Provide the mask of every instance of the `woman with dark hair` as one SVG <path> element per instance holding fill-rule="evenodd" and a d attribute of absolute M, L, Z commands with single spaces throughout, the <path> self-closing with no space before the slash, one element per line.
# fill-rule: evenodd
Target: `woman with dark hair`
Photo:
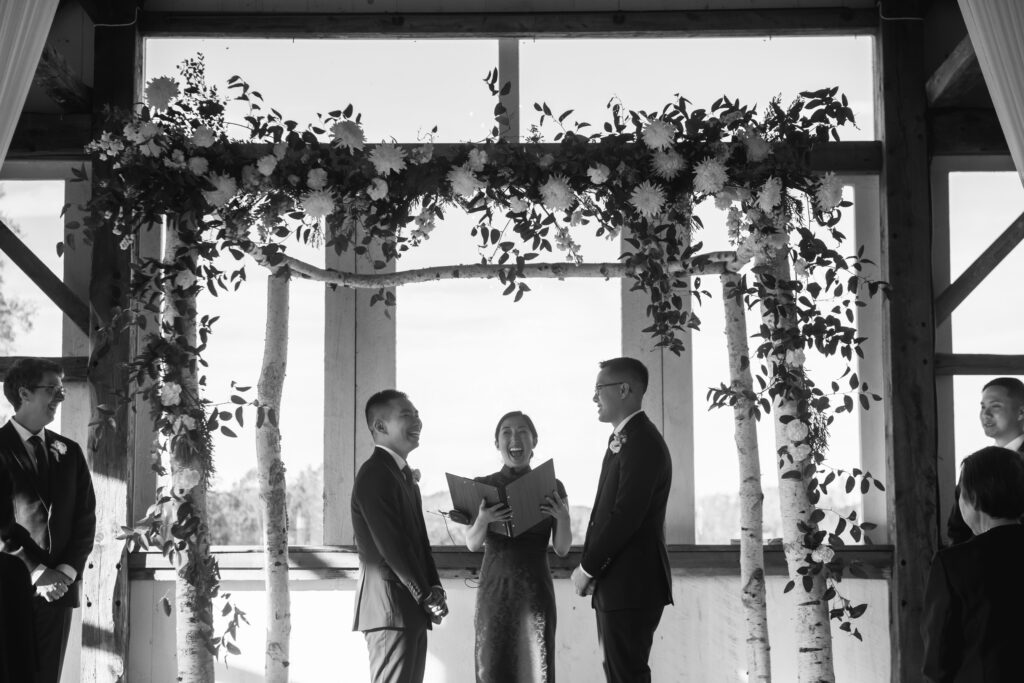
<path fill-rule="evenodd" d="M 26 530 L 14 522 L 13 487 L 7 471 L 0 468 L 0 632 L 0 683 L 34 683 L 36 679 L 37 657 L 34 637 L 33 588 L 29 572 L 22 560 L 10 553 L 18 551 L 26 540 L 31 543 Z"/>
<path fill-rule="evenodd" d="M 540 508 L 548 518 L 514 539 L 487 530 L 490 523 L 508 521 L 512 513 L 504 503 L 488 506 L 482 501 L 475 519 L 467 533 L 467 547 L 473 551 L 485 549 L 475 617 L 476 649 L 476 678 L 479 683 L 523 683 L 556 681 L 554 660 L 556 616 L 554 589 L 547 557 L 549 540 L 558 556 L 568 554 L 571 542 L 571 527 L 566 493 L 561 482 L 556 480 L 556 488 Z M 494 486 L 504 486 L 528 472 L 538 434 L 530 417 L 518 410 L 506 414 L 499 420 L 495 432 L 495 443 L 503 462 L 501 470 L 476 480 Z"/>
<path fill-rule="evenodd" d="M 931 683 L 1001 683 L 1021 680 L 1021 647 L 1024 642 L 1024 593 L 1019 587 L 1024 559 L 1024 527 L 1019 523 L 1024 510 L 1024 458 L 1017 452 L 992 445 L 968 456 L 961 465 L 959 506 L 965 522 L 976 536 L 965 542 L 940 551 L 934 557 L 926 591 L 923 630 L 925 645 L 924 679 Z"/>

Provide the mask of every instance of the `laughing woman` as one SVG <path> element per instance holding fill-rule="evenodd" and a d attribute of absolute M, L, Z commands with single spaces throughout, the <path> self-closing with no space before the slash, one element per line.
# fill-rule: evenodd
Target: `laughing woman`
<path fill-rule="evenodd" d="M 485 549 L 475 617 L 476 649 L 476 678 L 479 683 L 552 683 L 556 680 L 554 659 L 556 614 L 553 584 L 547 557 L 549 539 L 557 555 L 565 557 L 571 545 L 571 528 L 566 494 L 562 483 L 556 480 L 556 488 L 541 509 L 548 518 L 514 539 L 488 531 L 489 523 L 509 520 L 511 511 L 503 503 L 488 507 L 482 502 L 475 520 L 466 535 L 467 547 L 473 551 Z M 532 420 L 523 412 L 515 411 L 502 416 L 495 430 L 495 443 L 504 464 L 499 472 L 476 479 L 489 485 L 504 486 L 528 472 L 538 434 Z"/>

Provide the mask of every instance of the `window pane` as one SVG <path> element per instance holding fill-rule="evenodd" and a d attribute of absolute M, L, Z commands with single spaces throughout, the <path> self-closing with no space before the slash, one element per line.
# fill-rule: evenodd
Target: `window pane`
<path fill-rule="evenodd" d="M 279 421 L 282 433 L 282 459 L 287 469 L 290 544 L 322 544 L 323 496 L 323 405 L 324 309 L 323 284 L 295 278 L 291 281 L 289 323 L 288 362 Z M 211 296 L 205 289 L 198 302 L 199 315 L 218 315 L 204 358 L 208 361 L 206 396 L 230 409 L 231 381 L 250 390 L 238 394 L 249 400 L 254 400 L 262 362 L 265 335 L 267 270 L 246 260 L 247 280 L 238 291 Z M 218 432 L 214 434 L 214 453 L 217 473 L 210 499 L 210 524 L 214 544 L 262 544 L 261 511 L 256 473 L 255 413 L 249 408 L 243 428 L 231 422 L 230 426 L 237 435 L 235 439 Z M 289 255 L 323 266 L 323 251 L 305 245 L 289 244 Z M 225 255 L 220 267 L 233 268 L 237 262 Z"/>
<path fill-rule="evenodd" d="M 720 280 L 706 277 L 701 284 L 711 295 L 696 310 L 702 321 L 701 330 L 693 334 L 694 374 L 693 399 L 695 414 L 694 427 L 696 515 L 696 542 L 712 544 L 728 543 L 739 537 L 739 465 L 735 446 L 732 408 L 709 408 L 708 389 L 729 382 L 729 373 Z M 782 534 L 778 489 L 778 476 L 773 415 L 765 415 L 756 426 L 765 499 L 763 509 L 765 538 L 779 538 Z M 830 448 L 826 462 L 827 467 L 848 471 L 860 465 L 859 408 L 857 414 L 839 414 L 829 429 Z M 729 250 L 725 224 L 725 213 L 715 208 L 712 202 L 704 202 L 696 209 L 706 228 L 694 237 L 704 243 L 704 251 Z M 839 356 L 827 357 L 807 349 L 806 369 L 820 388 L 829 393 L 831 380 L 838 381 L 843 388 L 849 386 L 839 379 L 845 370 L 845 361 Z M 841 485 L 831 487 L 819 506 L 847 513 L 852 510 L 862 513 L 862 496 L 859 489 L 848 495 Z M 850 242 L 854 234 L 856 202 L 852 187 L 846 186 L 843 197 L 854 200 L 853 208 L 844 210 L 838 229 L 847 236 L 847 241 L 837 249 L 842 253 L 853 253 L 857 247 Z M 758 310 L 747 313 L 747 335 L 756 334 L 761 323 Z M 760 340 L 752 337 L 748 344 L 752 356 Z M 823 235 L 822 239 L 835 249 L 835 241 Z M 759 364 L 755 360 L 751 362 L 755 373 Z M 881 387 L 872 387 L 873 392 L 881 393 Z M 834 523 L 830 515 L 825 524 Z M 871 410 L 882 409 L 876 403 Z"/>
<path fill-rule="evenodd" d="M 582 543 L 609 431 L 597 421 L 592 396 L 598 361 L 621 354 L 621 313 L 619 280 L 528 280 L 531 290 L 517 303 L 501 295 L 503 287 L 498 281 L 446 281 L 408 286 L 397 291 L 397 383 L 417 405 L 424 423 L 422 445 L 410 456 L 411 465 L 421 470 L 425 515 L 433 544 L 463 543 L 465 527 L 445 522 L 436 512 L 452 508 L 444 472 L 471 477 L 492 473 L 502 466 L 493 435 L 497 420 L 508 411 L 521 410 L 531 416 L 540 434 L 533 459 L 537 463 L 554 458 L 556 475 L 566 487 L 572 509 L 574 543 Z M 402 257 L 402 270 L 446 264 L 479 262 L 480 257 L 469 234 L 472 218 L 454 212 L 431 233 L 428 243 Z M 581 232 L 574 234 L 587 261 L 602 262 L 617 260 L 619 244 Z M 560 251 L 543 259 L 556 262 Z"/>
<path fill-rule="evenodd" d="M 391 141 L 412 142 L 426 137 L 434 125 L 438 126 L 437 141 L 458 141 L 484 138 L 492 128 L 494 101 L 482 79 L 497 63 L 497 40 L 301 40 L 149 39 L 146 43 L 147 79 L 162 75 L 177 76 L 177 63 L 200 52 L 206 57 L 208 83 L 225 93 L 223 86 L 232 75 L 239 75 L 264 96 L 265 104 L 304 127 L 306 123 L 317 123 L 317 114 L 343 109 L 351 103 L 361 115 L 367 142 Z M 229 107 L 229 120 L 239 123 L 248 111 L 240 102 Z"/>
<path fill-rule="evenodd" d="M 528 124 L 536 120 L 534 102 L 546 102 L 556 116 L 568 109 L 575 109 L 568 121 L 590 122 L 596 131 L 610 117 L 606 106 L 613 97 L 628 109 L 652 111 L 683 96 L 697 108 L 707 108 L 722 95 L 741 99 L 744 104 L 756 104 L 761 112 L 773 97 L 780 95 L 786 104 L 803 91 L 836 86 L 847 96 L 860 128 L 847 125 L 839 131 L 844 140 L 875 140 L 873 85 L 873 39 L 867 36 L 847 37 L 792 37 L 621 39 L 545 39 L 520 41 L 521 113 L 522 134 L 528 133 Z M 771 77 L 752 65 L 772 64 Z"/>
<path fill-rule="evenodd" d="M 958 172 L 949 174 L 950 232 L 950 277 L 953 282 L 1024 211 L 1024 189 L 1016 172 Z M 1024 323 L 1018 314 L 1024 307 L 1024 296 L 1019 283 L 1020 274 L 1024 268 L 1024 249 L 1018 245 L 952 313 L 952 348 L 955 353 L 988 353 L 1017 354 L 1021 353 L 1020 340 L 1024 334 Z"/>
<path fill-rule="evenodd" d="M 26 274 L 4 254 L 0 251 L 0 355 L 61 356 L 63 313 Z M 63 263 L 56 250 L 56 245 L 63 240 L 63 222 L 61 211 L 64 204 L 65 182 L 60 181 L 0 181 L 0 218 L 41 261 L 59 278 L 63 279 Z"/>

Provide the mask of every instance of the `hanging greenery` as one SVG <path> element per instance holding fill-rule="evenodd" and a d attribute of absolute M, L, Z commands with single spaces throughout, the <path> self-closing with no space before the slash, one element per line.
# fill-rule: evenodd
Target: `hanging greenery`
<path fill-rule="evenodd" d="M 247 107 L 241 140 L 225 117 L 229 101 L 205 82 L 202 56 L 182 63 L 179 80 L 155 77 L 146 87 L 146 103 L 130 111 L 108 110 L 103 134 L 87 148 L 107 170 L 96 185 L 80 230 L 84 240 L 111 229 L 129 250 L 142 230 L 165 223 L 177 232 L 174 258 L 141 258 L 135 263 L 131 305 L 110 325 L 111 334 L 137 327 L 145 343 L 132 365 L 134 386 L 150 404 L 159 440 L 154 449 L 154 467 L 163 473 L 167 454 L 188 455 L 142 525 L 125 531 L 132 544 L 160 546 L 168 557 L 203 544 L 204 522 L 189 513 L 190 490 L 205 485 L 213 466 L 210 434 L 218 429 L 231 437 L 230 422 L 243 422 L 243 408 L 254 407 L 259 424 L 277 416 L 235 386 L 228 408 L 186 388 L 181 372 L 203 367 L 202 355 L 216 319 L 198 316 L 194 343 L 167 323 L 150 328 L 160 307 L 192 300 L 204 288 L 214 294 L 243 285 L 246 254 L 276 273 L 377 290 L 373 301 L 394 305 L 394 285 L 439 278 L 494 277 L 517 300 L 529 291 L 528 277 L 624 276 L 649 297 L 647 331 L 661 347 L 679 353 L 682 333 L 700 325 L 688 302 L 703 298 L 702 273 L 740 272 L 728 295 L 764 313 L 754 360 L 745 358 L 760 388 L 740 391 L 725 384 L 708 392 L 713 405 L 746 405 L 755 418 L 788 400 L 780 463 L 815 502 L 838 478 L 846 487 L 880 485 L 868 472 L 832 472 L 824 462 L 826 428 L 833 415 L 880 398 L 853 373 L 847 388 L 818 389 L 803 370 L 805 348 L 852 361 L 862 342 L 853 324 L 859 297 L 885 291 L 886 284 L 865 276 L 862 255 L 841 255 L 825 242 L 843 243 L 840 212 L 849 205 L 836 174 L 811 172 L 810 159 L 814 146 L 839 138 L 838 128 L 855 120 L 846 98 L 835 87 L 802 93 L 789 104 L 773 100 L 762 112 L 724 96 L 704 110 L 679 97 L 656 111 L 634 111 L 610 102 L 609 120 L 596 127 L 537 103 L 538 120 L 525 143 L 500 136 L 509 118 L 499 101 L 495 106 L 495 124 L 488 139 L 458 144 L 369 142 L 353 104 L 325 114 L 309 127 L 285 119 L 240 77 L 229 79 L 230 101 Z M 468 236 L 480 247 L 481 263 L 394 273 L 386 271 L 404 253 L 428 240 L 451 210 L 464 211 L 477 219 Z M 838 518 L 832 531 L 818 528 L 826 513 L 817 509 L 800 521 L 802 552 L 799 574 L 829 581 L 828 601 L 843 573 L 839 534 L 870 528 L 853 517 Z M 296 239 L 364 258 L 380 275 L 358 275 L 315 267 L 288 255 L 288 242 Z M 709 200 L 723 211 L 733 253 L 703 254 L 695 205 Z M 624 250 L 617 264 L 586 264 L 576 238 L 585 230 L 612 239 L 622 236 Z M 193 571 L 210 595 L 218 589 L 216 561 L 206 556 Z M 830 615 L 844 622 L 864 612 L 846 601 Z M 495 70 L 484 79 L 493 96 L 503 95 Z M 562 255 L 560 266 L 535 261 L 546 252 Z M 176 500 L 176 518 L 167 523 L 163 510 Z M 221 266 L 221 253 L 235 257 L 235 268 Z"/>

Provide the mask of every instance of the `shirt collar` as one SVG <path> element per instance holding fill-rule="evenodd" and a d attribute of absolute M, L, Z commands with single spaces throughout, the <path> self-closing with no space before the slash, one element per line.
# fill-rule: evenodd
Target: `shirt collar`
<path fill-rule="evenodd" d="M 1007 443 L 1004 448 L 1015 451 L 1020 450 L 1021 446 L 1024 445 L 1024 434 L 1021 434 L 1016 438 Z"/>
<path fill-rule="evenodd" d="M 377 443 L 376 448 L 386 451 L 394 460 L 397 466 L 400 471 L 404 470 L 407 466 L 407 461 L 389 447 L 378 444 Z"/>
<path fill-rule="evenodd" d="M 630 414 L 617 425 L 613 432 L 615 434 L 620 434 L 623 429 L 628 422 L 634 417 L 644 411 L 641 409 Z"/>
<path fill-rule="evenodd" d="M 45 427 L 41 429 L 36 433 L 31 432 L 28 430 L 13 418 L 11 418 L 10 422 L 14 427 L 22 441 L 27 444 L 29 439 L 33 436 L 38 436 L 42 441 L 44 446 L 46 445 Z"/>

